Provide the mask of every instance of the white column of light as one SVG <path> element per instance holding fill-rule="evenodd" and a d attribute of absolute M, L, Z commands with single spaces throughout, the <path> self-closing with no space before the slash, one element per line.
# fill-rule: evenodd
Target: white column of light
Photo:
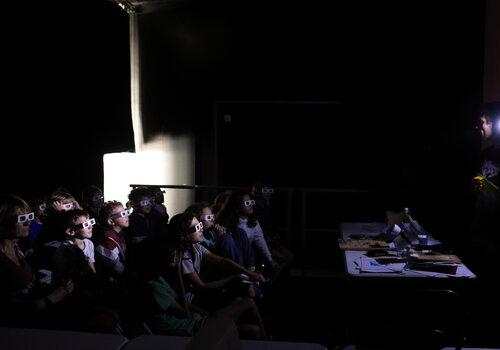
<path fill-rule="evenodd" d="M 141 151 L 143 146 L 144 140 L 142 121 L 140 77 L 140 54 L 138 22 L 137 13 L 129 13 L 130 51 L 130 62 L 131 66 L 130 70 L 131 80 L 131 111 L 135 149 L 136 153 Z"/>
<path fill-rule="evenodd" d="M 194 164 L 195 146 L 194 138 L 189 135 L 176 135 L 158 134 L 152 140 L 145 143 L 142 122 L 142 114 L 141 101 L 139 36 L 137 14 L 129 12 L 130 26 L 131 96 L 131 110 L 135 149 L 135 153 L 119 153 L 105 154 L 103 158 L 104 164 L 104 192 L 105 200 L 119 200 L 124 204 L 128 201 L 127 196 L 131 189 L 128 185 L 133 184 L 163 185 L 194 184 L 195 178 Z M 194 201 L 194 191 L 188 190 L 172 189 L 165 192 L 165 200 L 170 217 L 182 211 Z"/>

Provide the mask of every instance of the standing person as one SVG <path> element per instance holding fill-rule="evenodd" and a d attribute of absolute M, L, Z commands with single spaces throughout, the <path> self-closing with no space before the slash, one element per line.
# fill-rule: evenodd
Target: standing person
<path fill-rule="evenodd" d="M 500 312 L 500 303 L 498 299 L 499 290 L 496 283 L 500 276 L 497 266 L 498 262 L 498 253 L 500 249 L 500 162 L 500 102 L 485 105 L 479 117 L 478 126 L 481 133 L 481 150 L 478 169 L 478 175 L 474 178 L 472 183 L 476 196 L 476 200 L 471 235 L 470 253 L 472 258 L 470 266 L 473 272 L 477 274 L 479 279 L 480 297 L 485 312 L 493 317 Z M 488 334 L 498 334 L 492 328 Z M 485 325 L 485 329 L 489 326 Z"/>

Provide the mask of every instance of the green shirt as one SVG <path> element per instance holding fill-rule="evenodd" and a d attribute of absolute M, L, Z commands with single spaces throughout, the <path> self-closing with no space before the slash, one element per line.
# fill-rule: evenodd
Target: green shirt
<path fill-rule="evenodd" d="M 172 315 L 169 309 L 176 301 L 174 297 L 174 291 L 162 276 L 157 278 L 148 282 L 148 283 L 151 288 L 154 304 L 154 311 L 152 321 L 152 325 L 155 330 L 159 332 L 165 332 L 174 335 L 192 335 L 198 331 L 203 324 L 203 318 L 201 315 L 194 313 L 183 318 Z"/>

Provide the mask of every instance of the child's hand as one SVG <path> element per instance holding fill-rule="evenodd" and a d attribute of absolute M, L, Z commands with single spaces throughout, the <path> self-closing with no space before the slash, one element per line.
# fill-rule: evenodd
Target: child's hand
<path fill-rule="evenodd" d="M 51 205 L 55 210 L 59 212 L 64 210 L 63 205 L 64 204 L 60 201 L 55 201 L 51 203 Z"/>
<path fill-rule="evenodd" d="M 57 288 L 47 297 L 50 301 L 50 302 L 54 304 L 64 299 L 73 292 L 74 286 L 72 280 L 69 280 L 61 286 Z"/>
<path fill-rule="evenodd" d="M 226 233 L 226 229 L 225 227 L 218 224 L 215 224 L 214 227 L 216 232 L 219 237 L 224 235 Z"/>
<path fill-rule="evenodd" d="M 260 273 L 254 272 L 250 272 L 248 275 L 252 280 L 260 282 L 265 282 L 266 280 L 264 276 Z"/>

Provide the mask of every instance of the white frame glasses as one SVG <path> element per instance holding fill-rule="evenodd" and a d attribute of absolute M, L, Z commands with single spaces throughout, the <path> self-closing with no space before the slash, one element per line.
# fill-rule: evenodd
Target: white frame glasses
<path fill-rule="evenodd" d="M 152 204 L 151 200 L 147 199 L 143 200 L 142 199 L 139 203 L 140 207 L 145 207 Z"/>
<path fill-rule="evenodd" d="M 31 212 L 29 213 L 17 215 L 17 223 L 23 223 L 25 222 L 34 220 L 34 212 Z"/>
<path fill-rule="evenodd" d="M 202 214 L 201 216 L 200 214 L 200 219 L 204 221 L 213 221 L 215 216 L 214 214 Z"/>
<path fill-rule="evenodd" d="M 194 226 L 190 227 L 190 233 L 193 233 L 202 231 L 203 227 L 203 223 L 201 222 L 200 222 Z"/>
<path fill-rule="evenodd" d="M 74 227 L 76 229 L 86 229 L 95 225 L 96 223 L 95 219 L 93 218 L 79 224 L 75 224 Z"/>
<path fill-rule="evenodd" d="M 43 212 L 44 211 L 45 211 L 47 206 L 46 203 L 43 203 L 38 206 L 39 210 Z"/>
<path fill-rule="evenodd" d="M 125 209 L 117 213 L 111 215 L 110 217 L 113 218 L 122 218 L 130 216 L 131 212 L 131 210 L 127 209 Z"/>
<path fill-rule="evenodd" d="M 247 200 L 243 202 L 245 207 L 247 207 L 255 205 L 255 200 L 249 199 L 251 200 Z"/>
<path fill-rule="evenodd" d="M 65 203 L 67 204 L 62 204 L 62 206 L 63 210 L 68 211 L 74 209 L 74 204 L 72 203 Z"/>
<path fill-rule="evenodd" d="M 274 193 L 274 189 L 272 188 L 262 188 L 262 193 L 265 194 L 272 194 Z"/>

